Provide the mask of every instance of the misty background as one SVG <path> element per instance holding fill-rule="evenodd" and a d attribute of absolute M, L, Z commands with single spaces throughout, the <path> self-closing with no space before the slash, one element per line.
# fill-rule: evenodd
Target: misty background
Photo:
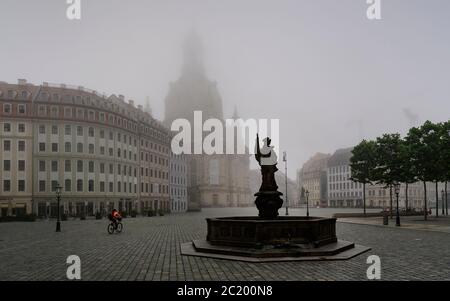
<path fill-rule="evenodd" d="M 148 96 L 154 116 L 162 121 L 164 114 L 164 100 L 171 82 L 180 76 L 183 40 L 192 29 L 203 39 L 205 68 L 209 78 L 216 81 L 223 100 L 225 117 L 231 117 L 235 105 L 241 118 L 280 118 L 280 151 L 288 151 L 289 176 L 295 179 L 295 170 L 317 151 L 331 153 L 338 148 L 355 145 L 363 138 L 373 138 L 385 132 L 406 133 L 407 129 L 428 119 L 437 122 L 450 118 L 450 2 L 445 0 L 382 0 L 382 21 L 371 21 L 366 18 L 366 0 L 226 0 L 217 1 L 195 0 L 88 0 L 82 0 L 81 21 L 69 21 L 66 17 L 66 0 L 1 0 L 0 5 L 0 81 L 15 83 L 20 77 L 36 85 L 45 82 L 79 85 L 108 94 L 121 94 L 143 106 Z"/>

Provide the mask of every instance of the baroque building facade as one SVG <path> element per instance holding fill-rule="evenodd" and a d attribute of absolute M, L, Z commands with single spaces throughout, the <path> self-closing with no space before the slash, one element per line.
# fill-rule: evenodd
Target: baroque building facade
<path fill-rule="evenodd" d="M 198 210 L 203 207 L 219 207 L 250 206 L 253 202 L 253 198 L 250 192 L 249 183 L 250 160 L 249 155 L 225 154 L 202 154 L 186 154 L 188 161 L 188 182 L 189 210 Z M 182 118 L 188 120 L 193 131 L 194 125 L 194 111 L 201 111 L 203 121 L 212 118 L 218 119 L 224 124 L 223 103 L 216 82 L 209 80 L 204 71 L 201 42 L 197 34 L 193 33 L 185 40 L 183 52 L 184 56 L 181 76 L 177 81 L 170 84 L 169 91 L 165 101 L 165 125 L 170 127 L 174 120 Z M 191 146 L 192 150 L 202 142 L 193 140 Z M 223 148 L 227 147 L 224 142 Z M 233 135 L 237 139 L 238 135 Z"/>
<path fill-rule="evenodd" d="M 328 193 L 327 168 L 328 160 L 331 156 L 329 154 L 317 153 L 307 161 L 297 173 L 297 180 L 301 204 L 305 204 L 306 200 L 305 193 L 306 189 L 309 193 L 308 201 L 310 205 L 318 207 L 327 207 Z"/>
<path fill-rule="evenodd" d="M 175 154 L 171 152 L 170 169 L 170 174 L 169 172 L 170 180 L 170 194 L 171 212 L 186 212 L 188 208 L 187 206 L 188 204 L 187 181 L 188 177 L 187 176 L 188 169 L 187 158 L 184 154 Z"/>
<path fill-rule="evenodd" d="M 143 212 L 147 210 L 170 210 L 169 191 L 169 176 L 170 142 L 169 131 L 140 106 L 135 106 L 132 100 L 126 102 L 123 96 L 112 95 L 108 97 L 82 87 L 72 87 L 45 83 L 39 86 L 30 84 L 23 80 L 19 80 L 18 84 L 0 83 L 0 122 L 1 130 L 0 141 L 3 151 L 0 155 L 1 165 L 0 206 L 2 215 L 13 215 L 33 212 L 41 216 L 55 216 L 57 211 L 55 194 L 57 185 L 62 186 L 62 212 L 69 214 L 77 214 L 90 215 L 96 212 L 105 212 L 113 208 L 130 213 L 132 211 Z"/>

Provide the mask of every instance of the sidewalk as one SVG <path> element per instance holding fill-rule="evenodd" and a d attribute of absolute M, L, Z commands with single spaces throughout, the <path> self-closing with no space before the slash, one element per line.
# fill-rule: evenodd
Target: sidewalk
<path fill-rule="evenodd" d="M 428 220 L 425 222 L 423 216 L 401 216 L 400 221 L 401 227 L 395 227 L 396 219 L 395 214 L 392 219 L 390 217 L 388 226 L 383 225 L 383 217 L 370 217 L 362 218 L 364 217 L 352 218 L 339 218 L 338 222 L 357 224 L 370 225 L 378 226 L 383 227 L 392 227 L 408 229 L 419 230 L 432 231 L 439 232 L 450 233 L 450 216 L 440 216 L 436 218 L 435 216 L 428 216 Z"/>

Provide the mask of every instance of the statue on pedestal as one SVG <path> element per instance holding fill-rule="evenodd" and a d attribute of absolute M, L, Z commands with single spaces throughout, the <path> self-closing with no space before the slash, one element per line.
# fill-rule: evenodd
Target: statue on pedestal
<path fill-rule="evenodd" d="M 266 219 L 273 219 L 277 217 L 279 208 L 281 208 L 283 201 L 280 197 L 283 193 L 277 191 L 278 187 L 275 178 L 275 172 L 278 171 L 277 166 L 277 156 L 271 143 L 271 139 L 268 137 L 263 140 L 264 144 L 262 148 L 260 148 L 259 139 L 259 135 L 257 134 L 255 157 L 261 167 L 262 183 L 258 193 L 255 194 L 256 198 L 255 203 L 259 211 L 259 217 Z"/>

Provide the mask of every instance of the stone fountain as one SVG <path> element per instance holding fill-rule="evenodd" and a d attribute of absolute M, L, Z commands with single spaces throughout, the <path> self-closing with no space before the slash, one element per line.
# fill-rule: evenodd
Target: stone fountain
<path fill-rule="evenodd" d="M 315 260 L 342 260 L 351 258 L 371 249 L 348 241 L 338 240 L 336 234 L 336 218 L 296 216 L 279 216 L 278 211 L 283 204 L 282 193 L 278 191 L 278 187 L 275 180 L 275 172 L 277 172 L 277 158 L 269 137 L 265 138 L 263 148 L 259 147 L 259 137 L 257 137 L 255 157 L 261 167 L 262 183 L 260 188 L 256 195 L 255 204 L 259 212 L 259 217 L 229 217 L 207 218 L 207 235 L 206 240 L 195 240 L 181 245 L 181 254 L 188 255 L 254 262 Z"/>

